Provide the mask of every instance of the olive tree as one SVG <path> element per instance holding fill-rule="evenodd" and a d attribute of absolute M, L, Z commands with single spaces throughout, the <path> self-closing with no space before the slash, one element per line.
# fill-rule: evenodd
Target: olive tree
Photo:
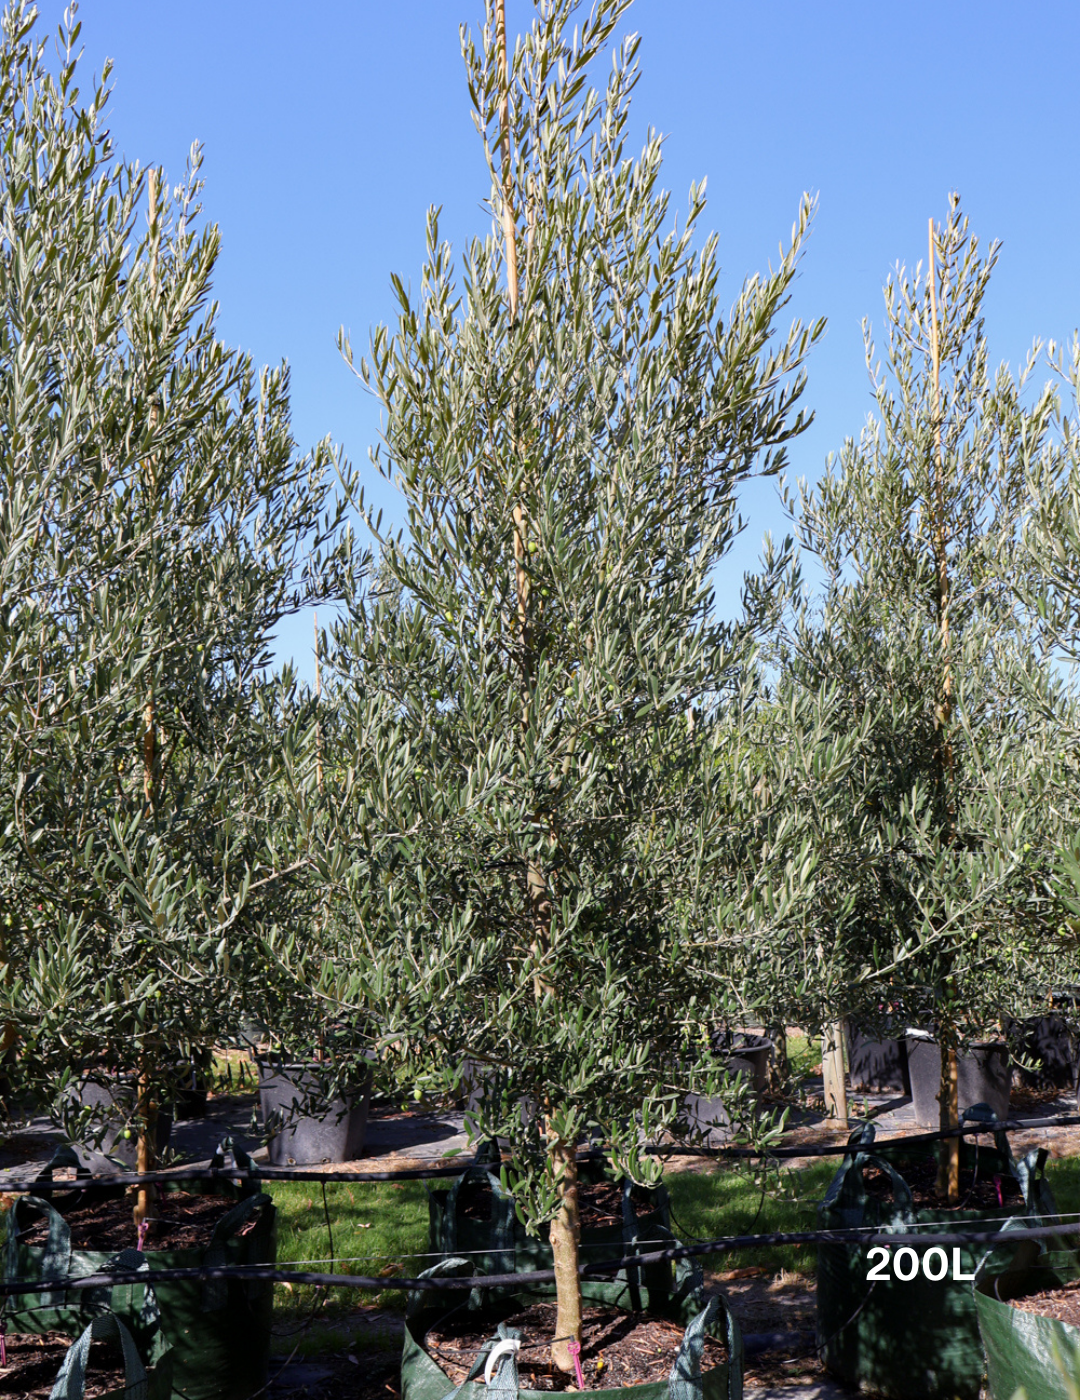
<path fill-rule="evenodd" d="M 941 1127 L 957 1125 L 957 1052 L 971 1040 L 1032 1005 L 1053 961 L 1044 880 L 1062 807 L 1053 797 L 1061 750 L 1053 723 L 1026 700 L 1023 678 L 1037 662 L 1031 611 L 1018 600 L 1017 584 L 1034 570 L 1019 548 L 1028 508 L 1027 477 L 1049 454 L 1056 402 L 1052 385 L 1031 392 L 1038 346 L 1018 372 L 990 368 L 982 306 L 999 248 L 981 251 L 954 196 L 945 223 L 930 227 L 929 262 L 912 276 L 900 268 L 884 290 L 887 337 L 884 372 L 865 331 L 876 411 L 857 440 L 849 439 L 816 486 L 802 485 L 793 501 L 802 547 L 820 560 L 826 576 L 821 598 L 801 611 L 781 646 L 782 690 L 824 697 L 840 730 L 866 729 L 858 763 L 843 778 L 847 803 L 818 825 L 819 860 L 843 878 L 819 883 L 812 942 L 819 949 L 817 994 L 838 1016 L 854 1010 L 872 1023 L 876 1004 L 932 1029 L 941 1047 Z M 938 1186 L 955 1201 L 959 1155 L 954 1138 Z"/>
<path fill-rule="evenodd" d="M 639 155 L 628 154 L 638 37 L 615 42 L 605 89 L 590 86 L 590 71 L 612 42 L 628 0 L 602 0 L 585 13 L 568 0 L 537 0 L 532 26 L 508 52 L 502 4 L 490 0 L 482 33 L 462 32 L 469 93 L 490 179 L 491 230 L 455 263 L 432 210 L 418 293 L 397 279 L 398 322 L 377 328 L 356 372 L 382 405 L 386 431 L 373 460 L 404 497 L 405 532 L 394 535 L 356 498 L 379 544 L 379 584 L 356 589 L 335 644 L 341 735 L 348 740 L 332 800 L 342 817 L 335 857 L 356 916 L 352 968 L 337 947 L 317 983 L 329 996 L 379 1009 L 381 1040 L 416 1086 L 461 1084 L 464 1063 L 483 1091 L 472 1118 L 476 1133 L 509 1140 L 508 1178 L 531 1229 L 548 1219 L 557 1279 L 556 1365 L 570 1368 L 569 1342 L 581 1335 L 576 1151 L 583 1138 L 602 1139 L 618 1169 L 648 1181 L 660 1170 L 640 1142 L 678 1121 L 685 1092 L 704 1083 L 689 1048 L 714 1007 L 714 985 L 696 974 L 716 947 L 716 925 L 796 898 L 800 879 L 763 861 L 723 890 L 710 874 L 715 852 L 730 849 L 748 768 L 739 762 L 724 714 L 742 713 L 752 630 L 718 619 L 709 577 L 735 536 L 737 484 L 783 467 L 784 445 L 804 428 L 802 362 L 822 326 L 773 333 L 796 271 L 811 212 L 806 201 L 774 271 L 745 281 L 728 315 L 721 312 L 715 235 L 701 235 L 705 187 L 691 187 L 687 217 L 677 225 L 660 181 L 661 137 L 650 131 Z"/>
<path fill-rule="evenodd" d="M 5 11 L 0 61 L 0 481 L 2 521 L 13 555 L 0 639 L 0 760 L 4 768 L 1 858 L 6 908 L 0 1010 L 16 1057 L 9 1073 L 16 1085 L 70 1117 L 72 1084 L 88 1072 L 137 1080 L 138 1166 L 153 1165 L 154 1119 L 180 1076 L 187 1050 L 235 1035 L 242 1014 L 274 991 L 273 965 L 262 949 L 275 928 L 311 917 L 304 879 L 303 792 L 314 784 L 313 718 L 290 676 L 270 674 L 273 629 L 288 612 L 327 594 L 347 550 L 331 495 L 336 455 L 327 442 L 301 455 L 290 433 L 287 371 L 261 371 L 218 339 L 210 291 L 219 233 L 200 219 L 197 150 L 187 178 L 175 189 L 115 157 L 104 126 L 107 86 L 83 101 L 76 86 L 78 28 L 69 12 L 58 73 L 50 73 L 31 15 L 18 0 Z M 283 984 L 296 1011 L 303 989 Z M 141 1219 L 151 1203 L 143 1191 L 135 1209 Z"/>
<path fill-rule="evenodd" d="M 1027 482 L 1031 507 L 1023 541 L 1027 567 L 1019 573 L 1018 586 L 1025 603 L 1033 610 L 1045 655 L 1057 664 L 1030 666 L 1024 677 L 1028 698 L 1056 730 L 1062 754 L 1054 802 L 1062 811 L 1060 857 L 1052 884 L 1068 918 L 1058 929 L 1074 960 L 1080 910 L 1080 845 L 1077 807 L 1080 785 L 1076 755 L 1080 716 L 1075 705 L 1077 664 L 1080 659 L 1080 338 L 1075 337 L 1066 349 L 1050 345 L 1051 366 L 1064 391 L 1065 403 L 1058 417 L 1058 432 L 1053 450 L 1034 460 Z M 1060 978 L 1063 983 L 1075 982 L 1075 971 Z"/>

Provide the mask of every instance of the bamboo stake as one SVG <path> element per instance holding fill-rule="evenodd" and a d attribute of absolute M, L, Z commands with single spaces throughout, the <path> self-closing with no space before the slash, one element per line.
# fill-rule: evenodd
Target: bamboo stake
<path fill-rule="evenodd" d="M 929 282 L 931 313 L 932 405 L 934 423 L 934 511 L 933 540 L 937 578 L 939 633 L 942 651 L 942 685 L 936 716 L 942 777 L 945 784 L 948 815 L 947 840 L 952 836 L 952 782 L 954 774 L 954 758 L 949 730 L 952 714 L 953 687 L 950 648 L 950 581 L 948 572 L 945 483 L 940 398 L 940 349 L 936 287 L 936 243 L 933 217 L 929 221 Z M 942 1131 L 955 1128 L 959 1121 L 957 1052 L 952 1026 L 940 1025 L 938 1030 L 941 1059 L 941 1073 L 939 1091 L 939 1124 Z M 959 1200 L 960 1140 L 954 1138 L 943 1141 L 937 1181 L 938 1192 L 951 1206 Z"/>
<path fill-rule="evenodd" d="M 321 796 L 324 790 L 323 745 L 321 723 L 321 683 L 319 634 L 317 620 L 317 613 L 313 613 L 315 674 L 315 679 L 317 702 L 316 723 L 317 788 Z"/>
<path fill-rule="evenodd" d="M 144 771 L 144 793 L 147 817 L 153 816 L 155 801 L 154 771 L 155 767 L 155 701 L 151 682 L 151 689 L 144 711 L 143 761 Z M 159 245 L 158 232 L 158 172 L 152 168 L 148 173 L 148 220 L 151 243 L 149 286 L 151 297 L 156 301 Z M 156 498 L 156 468 L 152 453 L 147 463 L 151 502 Z M 150 428 L 156 428 L 160 420 L 159 404 L 152 402 L 150 408 Z"/>
<path fill-rule="evenodd" d="M 580 1231 L 577 1201 L 577 1182 L 574 1144 L 563 1142 L 553 1127 L 550 1103 L 545 1116 L 552 1170 L 560 1193 L 560 1208 L 549 1226 L 556 1274 L 557 1311 L 555 1337 L 551 1350 L 552 1364 L 567 1374 L 575 1369 L 568 1345 L 572 1340 L 580 1346 L 582 1335 L 580 1282 L 578 1276 Z M 500 92 L 499 114 L 502 187 L 502 220 L 506 258 L 509 313 L 511 330 L 517 321 L 519 300 L 518 257 L 510 131 L 510 75 L 507 47 L 505 0 L 495 0 L 496 41 L 498 53 Z M 530 618 L 530 583 L 527 566 L 528 544 L 528 518 L 524 502 L 520 500 L 512 508 L 518 636 L 520 646 L 522 698 L 521 724 L 523 737 L 529 732 L 532 680 Z M 526 896 L 533 933 L 532 951 L 535 958 L 547 947 L 550 936 L 550 896 L 542 866 L 532 858 L 527 863 Z M 538 1001 L 552 990 L 542 977 L 534 975 L 534 993 Z"/>
<path fill-rule="evenodd" d="M 152 1077 L 146 1047 L 144 1042 L 140 1047 L 136 1105 L 137 1169 L 140 1173 L 154 1170 L 156 1166 L 156 1129 L 157 1107 L 152 1095 Z M 152 681 L 144 709 L 143 756 L 143 783 L 146 817 L 151 821 L 156 809 L 156 710 Z M 149 289 L 152 301 L 156 301 L 158 288 L 159 229 L 158 222 L 159 178 L 156 169 L 148 171 L 148 222 L 150 237 Z M 133 1215 L 139 1231 L 153 1215 L 157 1194 L 156 1187 L 143 1185 L 136 1188 Z M 156 509 L 157 484 L 155 459 L 152 452 L 147 461 L 148 482 L 151 510 Z M 149 411 L 151 430 L 160 423 L 160 405 L 154 400 Z"/>
<path fill-rule="evenodd" d="M 951 777 L 953 758 L 947 727 L 951 718 L 953 686 L 950 649 L 950 581 L 948 573 L 945 488 L 940 399 L 940 352 L 936 290 L 936 247 L 933 218 L 929 223 L 929 278 L 931 309 L 932 402 L 934 422 L 934 483 L 935 515 L 933 531 L 935 561 L 937 574 L 939 626 L 943 655 L 942 689 L 937 718 L 944 742 L 943 758 Z"/>
<path fill-rule="evenodd" d="M 500 101 L 500 144 L 502 168 L 503 201 L 502 216 L 507 273 L 508 304 L 511 327 L 517 320 L 519 292 L 517 256 L 517 235 L 514 209 L 509 120 L 509 71 L 505 11 L 505 0 L 496 0 L 496 24 L 499 59 Z M 528 642 L 529 582 L 526 566 L 527 540 L 527 520 L 522 503 L 517 502 L 512 509 L 518 628 L 522 659 L 522 675 L 524 696 L 522 722 L 524 729 L 528 723 L 528 692 L 531 680 Z"/>
<path fill-rule="evenodd" d="M 503 203 L 502 218 L 507 269 L 508 302 L 511 325 L 516 322 L 519 302 L 518 258 L 510 132 L 510 77 L 504 0 L 496 0 L 495 12 L 500 84 L 500 142 Z M 524 504 L 520 500 L 512 508 L 518 637 L 521 662 L 522 709 L 521 722 L 523 734 L 528 732 L 532 681 L 530 610 L 531 587 L 527 566 L 528 540 L 528 518 Z M 527 871 L 527 896 L 534 933 L 533 953 L 546 946 L 550 925 L 550 902 L 547 884 L 542 868 L 534 861 L 529 861 Z M 548 988 L 542 978 L 534 977 L 534 992 L 539 1000 Z"/>
<path fill-rule="evenodd" d="M 508 290 L 511 324 L 517 319 L 518 291 L 517 243 L 513 201 L 513 175 L 511 164 L 509 93 L 510 88 L 505 10 L 505 0 L 496 0 L 496 27 L 500 72 L 500 140 L 502 160 L 503 206 L 502 212 L 507 271 Z"/>

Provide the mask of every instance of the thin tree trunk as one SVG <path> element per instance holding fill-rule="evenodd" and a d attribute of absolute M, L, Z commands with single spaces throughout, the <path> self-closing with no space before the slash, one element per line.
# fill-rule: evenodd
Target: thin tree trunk
<path fill-rule="evenodd" d="M 958 1057 L 956 1047 L 943 1042 L 940 1047 L 941 1069 L 939 1096 L 939 1125 L 942 1132 L 952 1129 L 959 1125 L 958 1077 Z M 942 1139 L 937 1182 L 938 1196 L 951 1204 L 956 1204 L 959 1199 L 959 1138 Z"/>
<path fill-rule="evenodd" d="M 551 1147 L 552 1168 L 560 1191 L 560 1207 L 549 1227 L 556 1286 L 557 1310 L 554 1341 L 551 1354 L 553 1364 L 561 1371 L 569 1373 L 575 1370 L 569 1344 L 572 1339 L 580 1345 L 582 1334 L 580 1280 L 578 1275 L 580 1234 L 576 1145 L 555 1139 Z"/>
<path fill-rule="evenodd" d="M 933 540 L 937 585 L 937 608 L 942 660 L 939 698 L 935 718 L 938 737 L 938 758 L 945 805 L 947 845 L 953 840 L 955 824 L 953 801 L 955 762 L 950 730 L 953 707 L 953 681 L 951 660 L 950 611 L 950 580 L 948 572 L 945 469 L 942 447 L 940 399 L 940 351 L 936 289 L 936 244 L 933 218 L 929 222 L 929 283 L 931 310 L 931 343 L 934 426 L 934 521 Z M 941 1077 L 939 1090 L 940 1126 L 943 1131 L 957 1127 L 959 1119 L 955 1036 L 952 1026 L 939 1026 L 938 1033 L 941 1046 Z M 959 1170 L 960 1142 L 957 1137 L 942 1141 L 939 1177 L 939 1193 L 953 1206 L 959 1199 Z"/>
<path fill-rule="evenodd" d="M 137 1138 L 136 1171 L 142 1173 L 153 1171 L 156 1167 L 156 1133 L 158 1109 L 153 1097 L 152 1079 L 147 1060 L 144 1053 L 139 1076 L 136 1114 Z M 136 1188 L 136 1201 L 133 1211 L 134 1222 L 138 1228 L 154 1216 L 157 1194 L 154 1185 L 141 1185 Z"/>

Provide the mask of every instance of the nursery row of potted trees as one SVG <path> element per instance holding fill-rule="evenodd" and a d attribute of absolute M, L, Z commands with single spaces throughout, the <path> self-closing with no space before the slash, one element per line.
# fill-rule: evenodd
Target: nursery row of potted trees
<path fill-rule="evenodd" d="M 959 1120 L 961 1055 L 1004 1016 L 1025 1017 L 1071 975 L 1080 870 L 1067 845 L 1074 817 L 1076 706 L 1045 648 L 1076 645 L 1078 617 L 1080 508 L 1073 414 L 1054 385 L 1029 392 L 1036 365 L 990 373 L 981 311 L 998 250 L 980 251 L 955 200 L 930 235 L 926 268 L 888 283 L 886 374 L 874 370 L 876 418 L 815 484 L 789 497 L 799 545 L 823 566 L 824 589 L 807 591 L 792 546 L 768 550 L 735 623 L 718 610 L 710 581 L 738 531 L 738 490 L 752 474 L 776 475 L 806 425 L 805 365 L 824 323 L 778 331 L 812 219 L 805 200 L 777 266 L 721 307 L 715 236 L 702 234 L 704 187 L 691 187 L 686 224 L 672 225 L 657 134 L 628 155 L 638 39 L 618 36 L 630 0 L 543 0 L 531 28 L 510 46 L 502 0 L 488 0 L 482 32 L 462 34 L 469 91 L 490 177 L 491 234 L 454 263 L 432 210 L 419 293 L 396 281 L 400 314 L 351 365 L 385 410 L 376 466 L 401 490 L 407 533 L 384 530 L 353 471 L 328 441 L 301 455 L 290 433 L 287 372 L 257 371 L 217 339 L 209 287 L 218 235 L 198 222 L 198 159 L 178 192 L 115 157 L 103 125 L 106 89 L 78 98 L 74 23 L 53 76 L 20 0 L 5 11 L 0 156 L 3 509 L 0 513 L 0 876 L 4 880 L 0 1013 L 15 1102 L 50 1102 L 70 1119 L 74 1084 L 127 1076 L 139 1168 L 153 1164 L 160 1117 L 190 1071 L 181 1049 L 240 1040 L 245 1020 L 268 1025 L 322 1105 L 361 1101 L 372 1057 L 417 1093 L 459 1093 L 466 1064 L 482 1069 L 469 1114 L 477 1138 L 505 1144 L 504 1184 L 533 1230 L 547 1229 L 557 1281 L 552 1365 L 571 1376 L 582 1339 L 578 1145 L 599 1140 L 617 1174 L 654 1186 L 662 1168 L 642 1144 L 684 1122 L 688 1100 L 719 1101 L 730 1127 L 761 1148 L 778 1135 L 708 1037 L 713 1025 L 884 1023 L 885 1011 L 936 1036 L 940 1123 Z M 342 602 L 320 694 L 269 670 L 273 632 L 285 615 L 325 599 Z M 942 1197 L 959 1199 L 961 1156 L 941 1160 Z M 139 1226 L 161 1210 L 149 1187 L 133 1203 Z M 1075 396 L 1080 355 L 1055 363 Z M 349 514 L 369 528 L 372 550 L 355 548 Z M 590 78 L 603 54 L 613 61 L 603 91 Z"/>

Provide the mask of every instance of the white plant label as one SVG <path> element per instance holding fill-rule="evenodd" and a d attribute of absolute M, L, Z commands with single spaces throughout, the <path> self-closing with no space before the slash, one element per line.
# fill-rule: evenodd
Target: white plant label
<path fill-rule="evenodd" d="M 902 1282 L 911 1282 L 921 1273 L 929 1281 L 938 1283 L 950 1275 L 950 1262 L 946 1249 L 940 1246 L 932 1246 L 921 1255 L 911 1246 L 902 1246 L 893 1253 L 884 1245 L 869 1248 L 867 1261 L 870 1266 L 866 1276 L 868 1282 L 887 1282 L 894 1278 Z M 975 1277 L 975 1273 L 965 1273 L 961 1266 L 961 1247 L 953 1246 L 950 1277 L 954 1281 L 972 1282 Z"/>

